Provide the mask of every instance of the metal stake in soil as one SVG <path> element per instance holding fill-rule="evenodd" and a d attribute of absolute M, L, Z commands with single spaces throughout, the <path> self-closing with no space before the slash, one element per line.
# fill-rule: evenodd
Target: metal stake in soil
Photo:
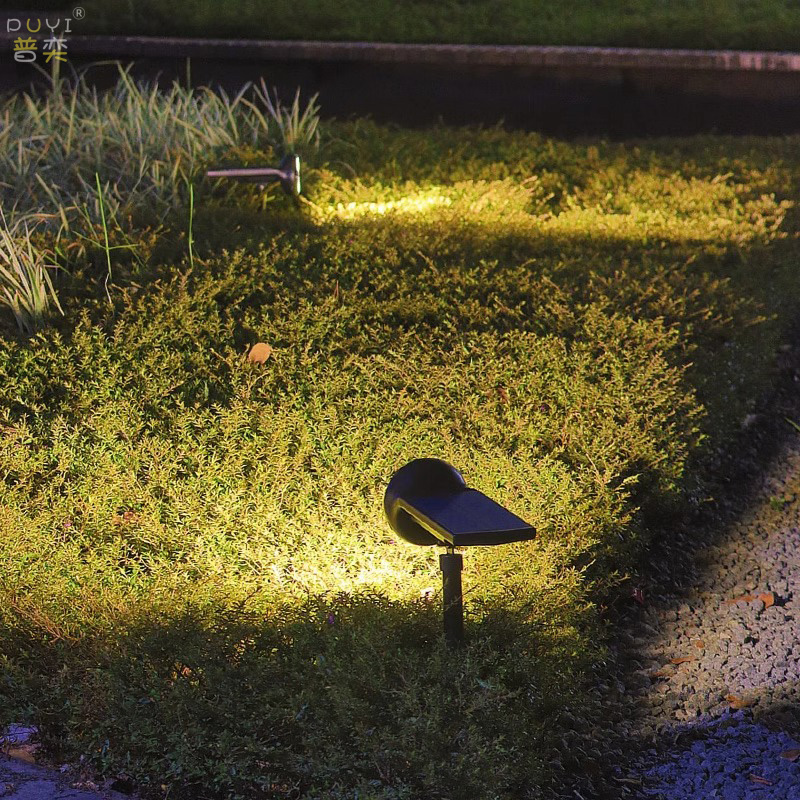
<path fill-rule="evenodd" d="M 448 646 L 455 647 L 461 644 L 464 638 L 462 579 L 463 557 L 451 548 L 445 553 L 440 554 L 439 560 L 443 581 L 443 615 L 445 639 Z"/>

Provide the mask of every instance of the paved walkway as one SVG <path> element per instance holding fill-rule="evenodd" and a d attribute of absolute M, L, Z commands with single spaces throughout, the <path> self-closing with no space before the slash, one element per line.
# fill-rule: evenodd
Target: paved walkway
<path fill-rule="evenodd" d="M 189 57 L 294 61 L 316 61 L 460 65 L 502 67 L 648 69 L 689 71 L 706 70 L 717 72 L 800 72 L 800 52 L 789 52 L 580 46 L 524 45 L 423 44 L 353 41 L 316 41 L 202 38 L 111 35 L 81 35 L 77 31 L 69 39 L 69 52 L 78 55 L 114 54 L 118 57 Z M 7 19 L 31 16 L 33 12 L 5 12 L 0 15 L 2 24 Z M 4 23 L 0 29 L 0 42 L 15 38 Z"/>
<path fill-rule="evenodd" d="M 708 70 L 715 72 L 800 72 L 800 52 L 591 46 L 549 45 L 407 43 L 390 42 L 244 39 L 223 39 L 211 37 L 195 37 L 82 34 L 80 20 L 71 20 L 72 26 L 68 39 L 70 53 L 77 55 L 113 54 L 117 57 L 189 57 L 294 61 L 315 61 L 463 65 L 500 67 L 573 68 L 632 68 L 687 71 Z M 0 44 L 10 48 L 10 42 L 17 36 L 16 25 L 29 18 L 46 17 L 46 11 L 2 10 L 0 14 Z"/>

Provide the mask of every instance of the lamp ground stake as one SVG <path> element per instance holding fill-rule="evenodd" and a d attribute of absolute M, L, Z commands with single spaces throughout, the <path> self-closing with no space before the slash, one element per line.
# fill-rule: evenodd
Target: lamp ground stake
<path fill-rule="evenodd" d="M 444 553 L 440 554 L 439 559 L 443 582 L 443 615 L 445 639 L 448 647 L 455 647 L 464 642 L 464 631 L 462 581 L 463 557 L 451 549 Z"/>

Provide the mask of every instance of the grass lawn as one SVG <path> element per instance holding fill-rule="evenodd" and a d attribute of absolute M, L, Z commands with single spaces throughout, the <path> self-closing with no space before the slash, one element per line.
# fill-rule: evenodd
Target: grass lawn
<path fill-rule="evenodd" d="M 473 0 L 464 3 L 459 0 L 416 0 L 402 4 L 361 0 L 275 0 L 265 4 L 250 0 L 183 0 L 169 5 L 152 0 L 85 0 L 86 18 L 74 27 L 75 32 L 282 39 L 569 45 L 607 45 L 645 47 L 796 50 L 800 39 L 800 7 L 792 0 L 675 0 L 667 4 L 658 0 L 618 1 L 569 0 L 558 4 L 541 0 Z M 46 0 L 27 4 L 36 11 L 47 7 Z M 55 8 L 64 9 L 63 4 L 50 4 Z"/>
<path fill-rule="evenodd" d="M 0 196 L 6 212 L 44 213 L 33 240 L 56 249 L 64 269 L 54 283 L 64 312 L 31 337 L 19 335 L 8 311 L 0 324 L 0 722 L 35 722 L 50 753 L 86 763 L 106 776 L 129 775 L 148 796 L 178 798 L 535 798 L 560 773 L 584 768 L 592 760 L 591 714 L 582 694 L 604 654 L 598 603 L 630 590 L 623 578 L 647 549 L 647 520 L 696 495 L 699 465 L 732 436 L 771 378 L 774 356 L 800 299 L 795 193 L 800 170 L 798 138 L 565 142 L 493 128 L 410 131 L 362 122 L 326 125 L 318 151 L 306 146 L 305 200 L 299 212 L 277 193 L 264 198 L 253 188 L 216 186 L 200 176 L 205 165 L 276 159 L 276 144 L 252 107 L 187 93 L 167 100 L 124 83 L 108 103 L 83 96 L 7 102 L 0 115 L 6 162 Z M 418 456 L 440 456 L 461 468 L 467 480 L 539 528 L 535 541 L 466 552 L 467 647 L 449 654 L 441 641 L 436 550 L 398 542 L 382 518 L 382 493 L 393 470 Z M 259 340 L 274 348 L 265 364 L 250 363 L 245 354 Z"/>

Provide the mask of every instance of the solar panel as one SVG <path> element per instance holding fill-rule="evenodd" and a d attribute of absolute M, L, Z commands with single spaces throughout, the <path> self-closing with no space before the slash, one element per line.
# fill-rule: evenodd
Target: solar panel
<path fill-rule="evenodd" d="M 424 495 L 413 495 L 400 499 L 399 506 L 427 530 L 445 543 L 455 547 L 500 544 L 532 539 L 536 533 L 534 528 L 478 490 L 466 488 L 455 492 L 446 492 Z"/>

